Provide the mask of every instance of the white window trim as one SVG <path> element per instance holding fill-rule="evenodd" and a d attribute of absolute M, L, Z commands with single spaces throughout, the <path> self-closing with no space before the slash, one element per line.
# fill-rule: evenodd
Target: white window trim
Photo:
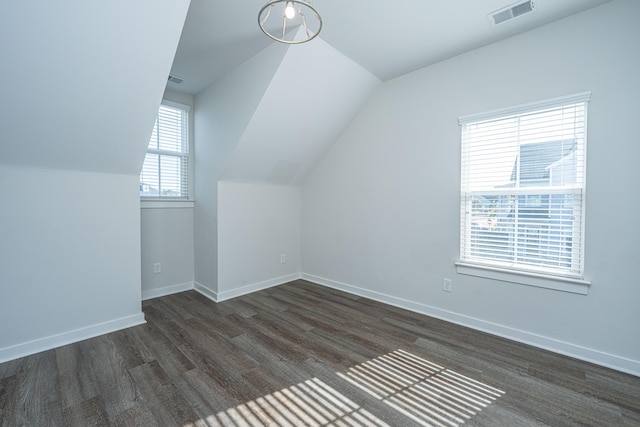
<path fill-rule="evenodd" d="M 149 209 L 150 208 L 175 208 L 194 207 L 194 189 L 193 185 L 194 175 L 194 160 L 193 155 L 194 151 L 193 140 L 193 121 L 192 106 L 188 104 L 167 99 L 163 99 L 160 105 L 181 109 L 187 112 L 188 155 L 189 168 L 188 173 L 188 193 L 187 198 L 177 198 L 173 199 L 169 198 L 140 196 L 141 208 Z M 144 152 L 146 156 L 147 151 Z"/>
<path fill-rule="evenodd" d="M 580 278 L 573 278 L 566 276 L 549 275 L 537 273 L 504 269 L 492 266 L 488 266 L 457 261 L 455 264 L 457 273 L 465 275 L 478 277 L 500 281 L 543 288 L 584 295 L 587 295 L 591 282 L 588 280 Z"/>
<path fill-rule="evenodd" d="M 455 263 L 457 273 L 459 274 L 530 286 L 549 289 L 583 295 L 587 295 L 592 282 L 583 277 L 577 277 L 566 275 L 547 274 L 517 269 L 502 268 L 494 265 L 487 265 L 460 260 Z M 536 109 L 541 109 L 579 102 L 589 102 L 592 92 L 581 92 L 573 95 L 555 98 L 544 101 L 524 104 L 515 107 L 493 110 L 488 112 L 463 116 L 459 118 L 460 126 L 473 122 L 492 119 L 510 115 L 518 115 Z M 584 237 L 584 228 L 581 233 Z M 582 263 L 584 269 L 584 259 Z"/>
<path fill-rule="evenodd" d="M 583 102 L 589 102 L 592 93 L 588 91 L 567 96 L 554 98 L 538 102 L 533 102 L 519 105 L 514 107 L 498 109 L 482 113 L 473 114 L 459 117 L 458 121 L 461 126 L 470 122 L 473 122 L 497 118 L 508 115 L 518 115 L 532 110 L 533 109 L 542 109 L 560 106 L 559 105 Z"/>
<path fill-rule="evenodd" d="M 180 200 L 176 199 L 172 200 L 162 200 L 143 198 L 140 204 L 141 209 L 154 209 L 177 208 L 192 208 L 195 206 L 195 202 L 192 200 Z"/>

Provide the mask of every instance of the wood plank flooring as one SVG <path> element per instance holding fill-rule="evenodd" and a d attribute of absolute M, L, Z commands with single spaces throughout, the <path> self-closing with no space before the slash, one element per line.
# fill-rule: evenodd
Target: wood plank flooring
<path fill-rule="evenodd" d="M 294 282 L 217 304 L 192 291 L 146 301 L 143 305 L 147 324 L 0 364 L 0 426 L 7 426 L 277 426 L 393 426 L 640 426 L 640 378 L 635 377 L 502 339 L 380 303 L 302 281 Z"/>

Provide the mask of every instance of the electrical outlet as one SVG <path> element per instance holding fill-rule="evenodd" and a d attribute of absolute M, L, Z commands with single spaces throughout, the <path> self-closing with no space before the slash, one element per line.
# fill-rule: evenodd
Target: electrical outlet
<path fill-rule="evenodd" d="M 443 291 L 448 292 L 452 292 L 452 280 L 450 279 L 444 278 L 443 281 Z"/>
<path fill-rule="evenodd" d="M 282 254 L 280 258 L 280 262 L 281 264 L 285 264 L 286 262 L 286 255 L 284 254 Z"/>
<path fill-rule="evenodd" d="M 154 274 L 161 273 L 161 263 L 154 263 L 153 268 L 153 270 Z"/>

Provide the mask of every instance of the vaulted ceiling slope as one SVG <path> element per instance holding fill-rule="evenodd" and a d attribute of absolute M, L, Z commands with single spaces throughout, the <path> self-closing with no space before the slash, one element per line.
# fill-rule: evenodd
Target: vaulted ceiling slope
<path fill-rule="evenodd" d="M 196 193 L 219 180 L 299 186 L 330 145 L 334 143 L 374 90 L 382 81 L 492 42 L 536 27 L 609 0 L 536 1 L 535 12 L 498 26 L 489 24 L 487 14 L 510 4 L 510 0 L 483 0 L 461 3 L 409 0 L 391 10 L 381 3 L 352 0 L 349 4 L 321 1 L 314 2 L 325 18 L 322 33 L 310 42 L 300 45 L 286 46 L 271 41 L 259 29 L 255 18 L 263 0 L 253 0 L 253 8 L 237 2 L 209 2 L 205 0 L 193 0 L 171 71 L 184 79 L 182 84 L 167 83 L 168 88 L 195 94 Z M 394 12 L 402 12 L 402 19 Z"/>
<path fill-rule="evenodd" d="M 300 46 L 290 46 L 280 65 L 246 127 L 224 171 L 222 179 L 237 182 L 263 182 L 280 185 L 300 185 L 308 173 L 356 114 L 376 87 L 380 84 L 380 80 L 322 40 L 318 38 L 300 50 Z"/>
<path fill-rule="evenodd" d="M 305 176 L 348 124 L 379 84 L 380 80 L 317 37 L 313 42 L 302 47 L 272 44 L 233 70 L 195 97 L 195 150 L 196 196 L 200 200 L 208 184 L 219 180 L 287 185 L 300 185 Z"/>
<path fill-rule="evenodd" d="M 100 2 L 69 0 L 24 0 L 5 2 L 0 17 L 0 55 L 2 59 L 0 97 L 0 121 L 1 165 L 130 174 L 139 174 L 150 134 L 191 0 L 113 0 Z"/>
<path fill-rule="evenodd" d="M 313 3 L 323 17 L 323 28 L 320 34 L 323 40 L 382 80 L 387 80 L 485 45 L 498 41 L 612 0 L 535 0 L 535 11 L 498 25 L 491 25 L 488 14 L 522 0 L 472 0 L 454 1 L 432 0 L 405 0 L 401 2 L 386 2 L 373 0 L 352 0 L 344 1 L 314 0 Z M 198 93 L 271 43 L 270 39 L 260 31 L 257 22 L 257 13 L 267 0 L 220 1 L 204 0 L 192 0 L 184 30 L 171 72 L 184 79 L 182 84 L 169 84 L 169 88 L 192 94 Z"/>

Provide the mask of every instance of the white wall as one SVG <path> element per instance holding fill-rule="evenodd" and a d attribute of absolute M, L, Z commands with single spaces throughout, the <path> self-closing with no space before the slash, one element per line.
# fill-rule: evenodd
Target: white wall
<path fill-rule="evenodd" d="M 138 176 L 189 4 L 189 0 L 157 0 L 93 2 L 66 0 L 51 2 L 27 0 L 5 4 L 0 18 L 0 50 L 4 67 L 0 67 L 0 118 L 0 193 L 2 197 L 0 210 L 0 361 L 144 322 L 141 309 L 140 228 L 140 210 Z"/>
<path fill-rule="evenodd" d="M 262 184 L 218 182 L 218 232 L 219 270 L 217 300 L 224 300 L 232 297 L 290 281 L 299 278 L 301 263 L 300 257 L 301 201 L 300 187 L 281 186 Z M 281 264 L 281 255 L 285 255 L 285 262 Z"/>
<path fill-rule="evenodd" d="M 139 196 L 136 176 L 23 168 L 0 167 L 0 191 L 3 201 L 0 211 L 0 362 L 143 322 L 140 282 Z"/>
<path fill-rule="evenodd" d="M 194 240 L 195 248 L 195 282 L 199 289 L 211 296 L 218 292 L 218 251 L 217 184 L 232 153 L 266 90 L 286 51 L 286 46 L 273 44 L 196 96 L 194 109 L 195 143 L 195 197 L 194 224 L 196 232 Z"/>
<path fill-rule="evenodd" d="M 186 203 L 167 202 L 159 205 L 153 202 L 144 202 L 141 211 L 141 247 L 142 299 L 148 299 L 193 288 L 194 282 L 194 244 L 193 207 Z M 153 266 L 157 263 L 161 263 L 161 273 L 155 273 Z"/>
<path fill-rule="evenodd" d="M 194 235 L 193 202 L 171 201 L 156 202 L 152 201 L 141 201 L 141 227 L 142 299 L 148 299 L 193 288 L 194 282 Z M 191 107 L 189 124 L 190 150 L 193 151 L 194 142 L 193 137 L 193 96 L 169 90 L 165 90 L 163 99 L 180 103 Z M 155 273 L 153 266 L 157 263 L 161 263 L 161 273 Z M 193 172 L 189 179 L 193 180 Z"/>
<path fill-rule="evenodd" d="M 195 115 L 196 150 L 195 261 L 195 288 L 217 300 L 229 293 L 228 287 L 237 288 L 264 282 L 274 283 L 273 270 L 268 262 L 259 264 L 265 269 L 260 272 L 255 271 L 247 277 L 235 277 L 236 267 L 222 271 L 221 263 L 230 257 L 219 244 L 229 242 L 219 234 L 227 222 L 218 217 L 218 212 L 227 212 L 227 207 L 220 208 L 216 184 L 219 180 L 235 182 L 264 183 L 279 185 L 300 185 L 303 178 L 353 117 L 380 81 L 365 70 L 321 40 L 317 39 L 303 47 L 273 44 L 262 51 L 196 96 Z M 245 204 L 264 205 L 262 192 L 243 195 Z M 275 210 L 283 209 L 273 201 Z M 272 233 L 273 229 L 265 229 L 265 235 Z M 253 194 L 258 198 L 249 202 Z M 299 259 L 298 252 L 291 259 Z"/>
<path fill-rule="evenodd" d="M 640 89 L 640 51 L 634 41 L 640 40 L 640 1 L 619 0 L 384 83 L 360 114 L 307 179 L 303 189 L 303 271 L 309 279 L 568 354 L 640 375 L 640 341 L 638 337 L 640 289 L 636 267 L 640 262 L 637 242 L 640 238 L 638 185 L 640 181 L 640 148 L 636 135 Z M 460 132 L 457 117 L 585 91 L 593 91 L 589 106 L 586 231 L 586 276 L 593 282 L 587 296 L 459 275 L 453 266 L 459 255 Z M 442 277 L 453 278 L 453 293 L 442 292 Z"/>

